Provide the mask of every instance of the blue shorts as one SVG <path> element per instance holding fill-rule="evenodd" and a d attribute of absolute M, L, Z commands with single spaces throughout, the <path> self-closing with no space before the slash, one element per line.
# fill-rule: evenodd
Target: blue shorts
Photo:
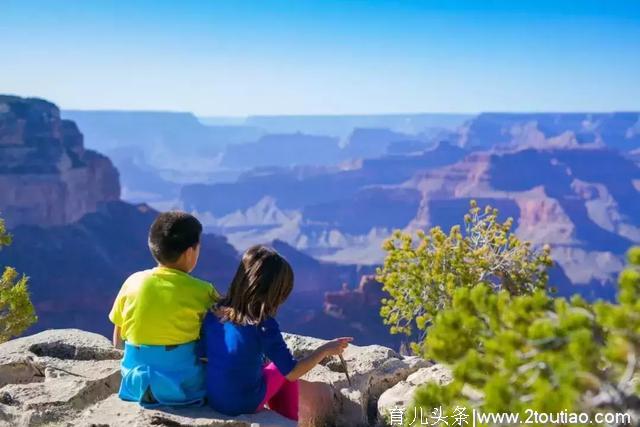
<path fill-rule="evenodd" d="M 160 405 L 175 406 L 198 404 L 202 404 L 206 393 L 204 367 L 197 357 L 197 343 L 193 342 L 175 346 L 154 346 L 136 345 L 125 343 L 124 356 L 121 363 L 122 379 L 118 397 L 127 401 L 135 401 L 145 406 L 156 406 Z"/>

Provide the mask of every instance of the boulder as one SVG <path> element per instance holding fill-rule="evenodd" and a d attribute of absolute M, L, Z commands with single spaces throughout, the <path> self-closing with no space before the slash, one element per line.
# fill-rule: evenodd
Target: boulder
<path fill-rule="evenodd" d="M 301 419 L 312 425 L 330 425 L 347 426 L 372 425 L 376 423 L 377 415 L 377 400 L 382 393 L 419 369 L 428 366 L 428 362 L 418 357 L 403 357 L 390 348 L 377 345 L 363 346 L 349 345 L 343 355 L 351 381 L 350 385 L 341 363 L 337 357 L 327 358 L 302 378 L 301 393 Z M 304 357 L 320 345 L 326 341 L 320 339 L 285 333 L 285 340 L 296 358 Z M 310 389 L 314 393 L 307 393 Z M 312 404 L 305 400 L 311 400 Z"/>
<path fill-rule="evenodd" d="M 112 395 L 117 391 L 120 379 L 119 363 L 122 353 L 112 347 L 109 341 L 104 337 L 96 334 L 71 329 L 69 330 L 53 330 L 14 340 L 0 345 L 0 424 L 19 426 L 24 425 L 40 425 L 62 423 L 74 414 Z"/>
<path fill-rule="evenodd" d="M 434 382 L 440 385 L 445 385 L 449 383 L 453 380 L 451 371 L 443 365 L 435 364 L 434 365 L 420 369 L 411 374 L 404 380 L 399 382 L 392 387 L 386 390 L 379 398 L 377 402 L 377 409 L 378 419 L 382 424 L 389 417 L 389 410 L 395 407 L 406 408 L 411 404 L 416 388 L 430 382 Z"/>
<path fill-rule="evenodd" d="M 224 416 L 206 407 L 171 408 L 165 407 L 150 409 L 142 407 L 136 403 L 121 401 L 117 396 L 120 379 L 119 365 L 122 352 L 113 348 L 109 340 L 100 335 L 73 329 L 52 330 L 0 344 L 0 426 L 158 426 L 291 426 L 295 423 L 267 410 L 254 414 L 237 417 Z M 350 385 L 339 358 L 328 358 L 301 379 L 300 426 L 355 426 L 374 425 L 377 421 L 378 399 L 383 392 L 406 379 L 411 374 L 429 365 L 426 361 L 415 357 L 403 357 L 391 349 L 377 345 L 361 346 L 350 345 L 343 355 L 352 381 Z M 303 357 L 326 341 L 315 338 L 285 334 L 285 339 L 296 357 Z"/>

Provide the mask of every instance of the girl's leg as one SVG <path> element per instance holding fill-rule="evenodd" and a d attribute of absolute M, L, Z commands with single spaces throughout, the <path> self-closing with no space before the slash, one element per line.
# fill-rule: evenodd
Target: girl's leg
<path fill-rule="evenodd" d="M 262 403 L 258 406 L 257 411 L 261 410 L 267 403 L 270 409 L 290 419 L 298 421 L 298 381 L 290 382 L 282 375 L 274 364 L 271 363 L 263 368 L 263 374 L 265 378 L 266 386 L 266 390 L 265 397 Z"/>
<path fill-rule="evenodd" d="M 289 382 L 285 380 L 284 384 L 274 396 L 268 401 L 269 408 L 290 419 L 298 421 L 299 405 L 298 396 L 299 398 L 299 392 L 298 381 Z"/>

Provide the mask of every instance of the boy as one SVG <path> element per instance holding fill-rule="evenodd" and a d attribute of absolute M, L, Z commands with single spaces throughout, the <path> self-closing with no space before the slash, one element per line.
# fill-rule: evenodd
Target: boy
<path fill-rule="evenodd" d="M 183 405 L 202 402 L 205 392 L 203 368 L 197 357 L 196 346 L 204 314 L 219 296 L 211 284 L 193 277 L 189 274 L 195 267 L 199 257 L 202 226 L 194 216 L 183 212 L 173 211 L 160 214 L 150 227 L 148 242 L 149 248 L 158 266 L 152 269 L 134 273 L 124 283 L 108 316 L 114 325 L 113 342 L 116 347 L 125 349 L 122 364 L 122 381 L 118 396 L 124 400 L 137 401 L 143 404 Z"/>

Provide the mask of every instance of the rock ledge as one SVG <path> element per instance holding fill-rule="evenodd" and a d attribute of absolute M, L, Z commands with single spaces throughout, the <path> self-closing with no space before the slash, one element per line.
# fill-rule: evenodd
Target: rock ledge
<path fill-rule="evenodd" d="M 205 407 L 144 409 L 137 404 L 120 401 L 116 395 L 120 380 L 119 363 L 122 353 L 112 347 L 109 341 L 103 336 L 74 329 L 48 331 L 0 344 L 0 426 L 120 426 L 124 425 L 147 426 L 288 426 L 296 424 L 270 411 L 238 417 L 227 417 Z M 429 367 L 428 362 L 416 357 L 402 357 L 391 349 L 377 345 L 360 347 L 352 345 L 344 353 L 352 381 L 351 387 L 337 358 L 327 359 L 306 375 L 301 383 L 301 416 L 301 424 L 313 426 L 361 426 L 378 424 L 378 400 L 383 392 L 404 380 L 419 369 Z M 303 356 L 325 341 L 315 338 L 286 334 L 285 338 L 297 357 Z"/>

